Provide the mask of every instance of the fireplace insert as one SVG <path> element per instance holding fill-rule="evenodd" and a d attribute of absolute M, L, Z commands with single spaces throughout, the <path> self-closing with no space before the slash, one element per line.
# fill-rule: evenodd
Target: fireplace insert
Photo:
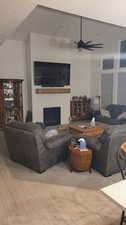
<path fill-rule="evenodd" d="M 44 108 L 43 110 L 44 120 L 44 124 L 47 126 L 59 125 L 61 122 L 60 107 L 47 107 L 49 108 Z"/>

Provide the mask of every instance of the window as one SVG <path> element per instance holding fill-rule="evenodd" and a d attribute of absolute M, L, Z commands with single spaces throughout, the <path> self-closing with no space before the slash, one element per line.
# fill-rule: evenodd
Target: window
<path fill-rule="evenodd" d="M 122 72 L 118 73 L 118 81 L 117 96 L 117 104 L 125 104 L 126 106 L 126 72 Z"/>
<path fill-rule="evenodd" d="M 102 64 L 103 70 L 108 69 L 113 69 L 114 65 L 114 59 L 112 58 L 108 59 L 104 59 L 103 62 L 103 66 Z"/>
<path fill-rule="evenodd" d="M 101 107 L 105 107 L 110 104 L 114 103 L 115 104 L 119 104 L 126 105 L 126 40 L 121 40 L 123 41 L 119 41 L 120 45 L 120 60 L 119 58 L 112 55 L 110 57 L 108 54 L 108 59 L 105 55 L 106 58 L 102 60 L 102 64 L 101 83 Z M 111 68 L 111 73 L 110 71 Z"/>
<path fill-rule="evenodd" d="M 105 108 L 107 105 L 112 104 L 113 100 L 113 73 L 105 73 L 107 74 L 102 74 L 101 81 L 101 104 L 102 108 Z"/>
<path fill-rule="evenodd" d="M 124 40 L 120 42 L 120 67 L 126 67 L 126 40 Z"/>

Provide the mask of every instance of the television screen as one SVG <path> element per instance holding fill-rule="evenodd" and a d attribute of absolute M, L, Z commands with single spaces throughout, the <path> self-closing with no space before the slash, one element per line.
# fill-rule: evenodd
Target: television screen
<path fill-rule="evenodd" d="M 59 63 L 41 62 L 34 62 L 34 84 L 36 85 L 40 85 L 44 87 L 62 87 L 66 85 L 70 85 L 70 64 L 63 63 Z"/>

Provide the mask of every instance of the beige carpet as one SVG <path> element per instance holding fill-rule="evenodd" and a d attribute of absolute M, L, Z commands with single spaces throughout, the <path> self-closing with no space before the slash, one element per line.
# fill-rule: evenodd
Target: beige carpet
<path fill-rule="evenodd" d="M 117 174 L 107 178 L 94 171 L 91 175 L 87 172 L 80 173 L 70 172 L 65 164 L 61 163 L 49 169 L 44 174 L 38 174 L 31 170 L 11 161 L 8 156 L 4 139 L 3 133 L 0 131 L 0 225 L 93 225 L 118 225 L 121 212 L 121 208 L 118 206 L 99 191 L 103 187 L 113 183 L 121 179 L 120 174 Z"/>

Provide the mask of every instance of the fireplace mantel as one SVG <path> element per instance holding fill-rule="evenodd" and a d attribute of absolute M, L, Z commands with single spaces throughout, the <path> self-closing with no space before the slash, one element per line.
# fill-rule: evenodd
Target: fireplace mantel
<path fill-rule="evenodd" d="M 62 93 L 60 94 L 66 93 L 70 93 L 71 91 L 71 89 L 69 88 L 37 88 L 36 90 L 35 88 L 36 94 L 55 94 Z"/>

